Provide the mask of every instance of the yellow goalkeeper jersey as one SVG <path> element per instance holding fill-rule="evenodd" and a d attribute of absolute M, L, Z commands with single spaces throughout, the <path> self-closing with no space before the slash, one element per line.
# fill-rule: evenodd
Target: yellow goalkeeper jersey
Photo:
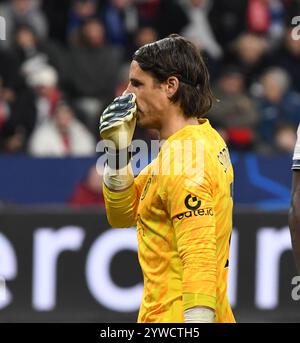
<path fill-rule="evenodd" d="M 233 171 L 227 147 L 220 135 L 213 129 L 207 119 L 199 119 L 199 125 L 189 125 L 176 132 L 165 141 L 157 157 L 136 177 L 132 186 L 123 192 L 112 192 L 104 184 L 103 189 L 108 219 L 113 227 L 122 227 L 137 226 L 138 248 L 139 260 L 144 278 L 144 292 L 137 322 L 175 322 L 179 323 L 184 321 L 184 310 L 196 306 L 206 306 L 216 310 L 215 322 L 235 322 L 227 294 L 227 282 L 229 263 L 229 250 L 232 227 L 232 214 L 233 202 L 232 197 Z"/>

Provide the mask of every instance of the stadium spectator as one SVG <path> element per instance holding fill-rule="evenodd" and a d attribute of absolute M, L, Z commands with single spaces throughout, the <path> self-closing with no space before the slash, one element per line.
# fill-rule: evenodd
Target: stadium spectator
<path fill-rule="evenodd" d="M 77 120 L 72 109 L 65 103 L 62 102 L 57 105 L 52 118 L 37 127 L 33 133 L 29 143 L 29 153 L 38 157 L 47 157 L 82 156 L 87 156 L 95 154 L 95 142 L 91 134 L 84 126 L 84 125 Z"/>
<path fill-rule="evenodd" d="M 100 175 L 97 171 L 96 167 L 92 166 L 88 171 L 86 176 L 84 180 L 77 185 L 72 195 L 71 195 L 68 204 L 74 207 L 98 206 L 104 207 L 105 205 L 101 187 L 98 186 L 102 183 L 102 174 Z"/>
<path fill-rule="evenodd" d="M 114 44 L 125 46 L 132 43 L 133 36 L 137 29 L 142 26 L 150 26 L 155 28 L 160 38 L 162 38 L 172 33 L 181 31 L 189 22 L 188 18 L 179 2 L 172 0 L 157 0 L 145 1 L 123 0 L 108 0 L 107 5 L 102 7 L 102 15 L 109 41 Z"/>
<path fill-rule="evenodd" d="M 20 83 L 20 81 L 18 75 L 18 68 L 15 53 L 12 51 L 1 49 L 0 50 L 0 71 L 1 83 L 4 88 L 12 93 L 16 91 L 16 89 Z"/>
<path fill-rule="evenodd" d="M 286 12 L 281 0 L 214 0 L 209 15 L 210 22 L 213 30 L 219 43 L 227 51 L 232 41 L 236 40 L 243 32 L 247 32 L 267 36 L 272 43 L 278 44 L 284 33 L 285 27 L 285 20 Z"/>
<path fill-rule="evenodd" d="M 216 40 L 213 32 L 209 22 L 208 15 L 211 3 L 211 0 L 183 0 L 182 3 L 185 11 L 189 20 L 189 24 L 181 31 L 182 35 L 189 39 L 193 41 L 193 43 L 200 47 L 204 50 L 211 56 L 216 59 L 221 58 L 223 54 L 222 48 Z"/>
<path fill-rule="evenodd" d="M 165 0 L 152 0 L 150 1 L 137 1 L 136 5 L 138 12 L 139 26 L 150 26 L 154 28 L 158 33 L 158 38 L 163 38 L 172 33 L 177 32 L 181 32 L 182 30 L 189 22 L 188 18 L 180 2 L 181 1 Z"/>
<path fill-rule="evenodd" d="M 37 35 L 29 25 L 21 25 L 16 28 L 14 36 L 14 41 L 13 50 L 18 68 L 24 77 L 29 76 L 29 74 L 34 73 L 38 69 L 52 65 L 58 70 L 61 81 L 65 80 L 65 54 L 62 49 L 60 49 L 58 45 L 49 40 L 45 41 L 41 41 Z"/>
<path fill-rule="evenodd" d="M 55 108 L 62 96 L 61 92 L 57 85 L 58 77 L 56 70 L 53 67 L 45 65 L 37 65 L 37 71 L 33 68 L 29 69 L 29 71 L 26 76 L 26 80 L 28 85 L 34 90 L 34 99 L 37 113 L 35 125 L 37 126 L 41 125 L 44 121 L 49 119 L 53 114 Z"/>
<path fill-rule="evenodd" d="M 293 39 L 292 31 L 293 27 L 287 30 L 284 42 L 283 44 L 274 55 L 272 63 L 277 65 L 285 69 L 289 74 L 291 78 L 294 89 L 300 93 L 300 41 Z"/>
<path fill-rule="evenodd" d="M 38 38 L 36 34 L 29 25 L 21 25 L 16 28 L 14 35 L 14 46 L 13 46 L 19 67 L 24 70 L 24 74 L 26 69 L 26 65 L 28 65 L 27 69 L 30 64 L 39 64 L 43 65 L 48 64 L 48 58 L 46 54 L 42 49 L 39 43 Z"/>
<path fill-rule="evenodd" d="M 224 59 L 224 64 L 235 64 L 239 66 L 243 69 L 246 79 L 247 88 L 253 83 L 257 81 L 262 73 L 268 65 L 268 54 L 269 44 L 266 38 L 250 33 L 243 33 L 234 41 L 231 47 L 231 52 L 226 55 Z"/>
<path fill-rule="evenodd" d="M 13 143 L 16 140 L 12 140 L 12 143 L 8 143 L 10 142 L 8 133 L 9 130 L 8 125 L 9 119 L 11 115 L 11 106 L 10 102 L 6 99 L 5 92 L 5 90 L 3 86 L 3 81 L 1 78 L 0 83 L 0 145 L 1 149 L 6 151 L 11 150 L 16 150 L 14 149 L 8 149 L 11 145 L 15 145 Z M 22 146 L 22 140 L 17 140 L 19 141 L 21 146 Z M 17 137 L 21 138 L 20 136 Z"/>
<path fill-rule="evenodd" d="M 133 32 L 137 29 L 138 25 L 138 13 L 135 5 L 133 0 L 108 0 L 107 4 L 102 10 L 102 16 L 106 31 L 108 39 L 112 44 L 116 45 L 125 46 L 132 37 Z"/>
<path fill-rule="evenodd" d="M 2 128 L 0 131 L 0 150 L 6 153 L 17 153 L 25 151 L 28 139 L 34 129 L 36 118 L 36 110 L 34 102 L 34 96 L 30 90 L 27 89 L 19 92 L 17 97 L 6 97 L 5 92 L 0 96 L 1 100 L 1 110 L 5 117 Z"/>
<path fill-rule="evenodd" d="M 60 44 L 66 44 L 67 40 L 67 32 L 68 18 L 68 14 L 70 10 L 72 0 L 55 1 L 51 0 L 41 0 L 41 8 L 44 13 L 47 19 L 49 26 L 49 32 L 48 37 L 53 40 Z"/>
<path fill-rule="evenodd" d="M 248 0 L 214 0 L 212 2 L 212 6 L 209 12 L 209 18 L 212 29 L 218 42 L 223 48 L 224 51 L 227 52 L 231 43 L 240 35 L 247 30 L 247 25 L 246 16 L 247 10 Z"/>
<path fill-rule="evenodd" d="M 248 28 L 252 33 L 265 34 L 268 32 L 270 26 L 270 22 L 269 3 L 273 0 L 248 0 L 247 13 L 247 23 Z"/>
<path fill-rule="evenodd" d="M 68 22 L 67 31 L 68 39 L 70 42 L 74 38 L 74 34 L 76 34 L 76 32 L 82 25 L 86 20 L 94 18 L 99 17 L 99 15 L 97 5 L 97 1 L 95 0 L 73 0 L 72 5 L 69 11 L 68 16 Z"/>
<path fill-rule="evenodd" d="M 274 46 L 277 46 L 281 41 L 284 36 L 286 30 L 285 23 L 286 11 L 282 0 L 268 0 L 269 8 L 270 24 L 269 28 L 268 35 L 271 42 Z"/>
<path fill-rule="evenodd" d="M 23 129 L 19 127 L 15 127 L 13 124 L 12 126 L 10 121 L 8 121 L 6 125 L 4 127 L 1 133 L 0 140 L 0 144 L 1 152 L 5 153 L 6 154 L 16 154 L 22 152 L 24 152 L 25 140 L 25 135 Z"/>
<path fill-rule="evenodd" d="M 156 29 L 152 26 L 149 24 L 144 24 L 146 25 L 141 25 L 134 33 L 132 42 L 127 46 L 126 50 L 126 54 L 125 58 L 127 62 L 131 61 L 133 55 L 136 50 L 143 45 L 151 43 L 157 40 L 158 38 L 158 33 Z"/>
<path fill-rule="evenodd" d="M 245 82 L 242 70 L 235 66 L 227 66 L 214 89 L 214 94 L 218 100 L 209 113 L 210 119 L 219 130 L 223 137 L 231 148 L 238 149 L 247 149 L 252 148 L 255 142 L 255 130 L 259 119 L 259 115 L 256 109 L 255 104 L 247 94 L 245 91 Z"/>
<path fill-rule="evenodd" d="M 69 55 L 69 90 L 71 94 L 76 100 L 75 104 L 77 109 L 84 114 L 87 125 L 93 130 L 97 125 L 99 112 L 108 99 L 114 95 L 117 83 L 117 79 L 120 68 L 122 64 L 122 50 L 117 47 L 113 47 L 105 42 L 105 31 L 101 22 L 95 19 L 90 19 L 81 28 L 77 43 L 72 46 Z"/>
<path fill-rule="evenodd" d="M 39 6 L 39 2 L 32 0 L 12 0 L 8 1 L 0 5 L 0 15 L 5 18 L 6 22 L 6 40 L 0 43 L 4 47 L 8 47 L 12 45 L 13 39 L 13 33 L 16 27 L 21 24 L 29 25 L 37 34 L 42 39 L 47 37 L 48 31 L 48 24 L 44 13 L 40 10 Z"/>
<path fill-rule="evenodd" d="M 0 150 L 6 153 L 17 153 L 25 150 L 27 140 L 33 130 L 36 120 L 36 108 L 34 102 L 34 97 L 33 92 L 29 89 L 21 87 L 21 83 L 15 82 L 17 77 L 13 80 L 7 82 L 5 78 L 9 75 L 16 76 L 16 71 L 11 74 L 9 70 L 3 73 L 3 77 L 0 77 Z M 11 61 L 13 64 L 9 63 L 1 67 L 7 66 L 7 69 L 15 63 Z"/>
<path fill-rule="evenodd" d="M 10 115 L 10 107 L 9 103 L 6 98 L 5 95 L 3 85 L 3 83 L 1 79 L 0 90 L 0 132 L 3 127 L 5 123 L 8 119 Z"/>
<path fill-rule="evenodd" d="M 274 67 L 265 72 L 261 78 L 262 94 L 257 100 L 257 104 L 261 114 L 259 131 L 262 139 L 265 143 L 272 145 L 276 128 L 282 123 L 289 123 L 297 127 L 300 120 L 300 95 L 290 88 L 290 78 L 286 71 L 282 69 Z"/>
<path fill-rule="evenodd" d="M 284 6 L 281 0 L 248 0 L 247 18 L 247 22 L 249 31 L 253 33 L 262 34 L 268 36 L 269 40 L 272 45 L 277 45 L 280 41 L 284 34 L 285 30 L 285 11 Z"/>
<path fill-rule="evenodd" d="M 89 127 L 90 131 L 97 135 L 97 123 L 99 114 L 113 96 L 121 94 L 127 81 L 122 71 L 127 69 L 126 63 L 130 60 L 133 52 L 141 46 L 174 32 L 184 32 L 186 36 L 196 40 L 210 72 L 211 78 L 216 83 L 215 92 L 221 99 L 219 79 L 227 65 L 235 65 L 243 70 L 245 85 L 243 95 L 249 99 L 250 94 L 258 97 L 257 101 L 260 109 L 265 109 L 264 97 L 260 92 L 261 87 L 259 83 L 262 74 L 271 66 L 278 66 L 286 71 L 291 79 L 291 89 L 300 92 L 300 46 L 298 40 L 293 39 L 291 23 L 292 18 L 299 14 L 300 4 L 299 0 L 155 0 L 148 1 L 122 0 L 66 0 L 59 2 L 48 0 L 8 0 L 0 2 L 0 14 L 6 18 L 7 41 L 1 41 L 0 60 L 0 76 L 2 84 L 1 102 L 7 102 L 11 113 L 1 125 L 0 137 L 2 149 L 15 152 L 26 150 L 27 141 L 35 126 L 52 117 L 53 110 L 62 97 L 67 97 L 75 111 L 77 117 Z M 270 139 L 263 139 L 273 150 L 275 146 L 275 131 L 271 129 Z M 215 115 L 216 124 L 220 129 L 226 120 Z M 12 139 L 11 148 L 4 148 L 3 142 Z M 139 138 L 145 135 L 146 141 L 150 137 L 147 132 L 139 132 Z M 51 38 L 59 39 L 63 46 L 48 38 L 48 30 Z M 279 117 L 286 116 L 279 108 L 279 104 L 273 105 L 281 113 Z M 214 108 L 220 107 L 222 112 L 226 107 L 222 108 L 223 101 Z M 282 124 L 282 119 L 275 119 L 275 123 Z M 224 54 L 221 61 L 216 56 L 221 56 L 220 51 Z M 228 133 L 223 127 L 224 139 Z M 263 113 L 260 121 L 265 121 Z M 298 97 L 293 92 L 293 99 Z M 286 29 L 286 37 L 282 36 Z"/>

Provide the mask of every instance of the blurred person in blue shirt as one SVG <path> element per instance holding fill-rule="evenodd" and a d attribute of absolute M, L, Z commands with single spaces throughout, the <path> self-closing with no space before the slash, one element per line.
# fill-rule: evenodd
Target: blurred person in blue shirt
<path fill-rule="evenodd" d="M 300 119 L 300 95 L 293 90 L 290 86 L 291 82 L 288 74 L 285 70 L 275 67 L 273 67 L 265 72 L 262 76 L 261 80 L 262 94 L 257 99 L 257 104 L 261 114 L 259 129 L 260 134 L 263 141 L 268 144 L 272 144 L 273 143 L 275 131 L 278 126 L 283 123 L 289 123 L 296 127 L 299 123 Z"/>
<path fill-rule="evenodd" d="M 73 0 L 68 14 L 67 33 L 68 39 L 71 40 L 84 22 L 89 19 L 95 18 L 101 16 L 98 10 L 97 1 L 95 0 Z"/>
<path fill-rule="evenodd" d="M 133 32 L 137 29 L 138 25 L 138 12 L 133 0 L 108 0 L 106 5 L 102 10 L 101 16 L 106 30 L 108 40 L 114 45 L 125 46 L 132 37 Z"/>
<path fill-rule="evenodd" d="M 292 27 L 287 30 L 285 38 L 283 44 L 279 48 L 274 54 L 272 59 L 272 63 L 279 66 L 287 71 L 290 75 L 293 87 L 297 92 L 300 92 L 300 40 L 295 40 L 293 36 L 293 32 L 294 28 Z"/>

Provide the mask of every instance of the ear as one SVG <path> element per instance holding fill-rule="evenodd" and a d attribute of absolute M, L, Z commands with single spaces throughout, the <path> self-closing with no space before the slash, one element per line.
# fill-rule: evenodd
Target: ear
<path fill-rule="evenodd" d="M 179 87 L 179 81 L 177 77 L 173 76 L 172 76 L 168 78 L 166 82 L 166 91 L 168 98 L 170 98 L 175 94 Z"/>

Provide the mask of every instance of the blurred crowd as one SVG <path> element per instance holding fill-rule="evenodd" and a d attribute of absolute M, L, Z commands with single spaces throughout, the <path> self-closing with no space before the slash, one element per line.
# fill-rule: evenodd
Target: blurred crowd
<path fill-rule="evenodd" d="M 178 33 L 192 40 L 202 53 L 209 68 L 213 89 L 216 99 L 214 106 L 207 116 L 224 138 L 232 150 L 252 151 L 265 153 L 282 152 L 292 152 L 295 143 L 297 126 L 300 120 L 300 29 L 292 24 L 293 17 L 300 16 L 300 0 L 55 0 L 0 0 L 0 15 L 6 19 L 6 40 L 0 40 L 0 152 L 9 154 L 26 153 L 35 156 L 87 156 L 95 154 L 96 143 L 99 139 L 98 124 L 100 113 L 114 97 L 121 94 L 126 87 L 131 56 L 137 48 L 173 33 Z M 147 141 L 157 136 L 155 132 L 137 129 L 135 138 L 143 138 Z"/>

